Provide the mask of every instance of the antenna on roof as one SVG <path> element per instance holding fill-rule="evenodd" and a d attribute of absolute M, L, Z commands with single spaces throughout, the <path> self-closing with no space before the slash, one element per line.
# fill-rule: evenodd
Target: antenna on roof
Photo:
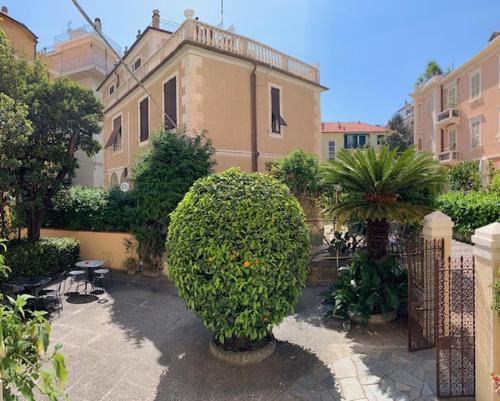
<path fill-rule="evenodd" d="M 225 1 L 221 0 L 221 24 L 223 28 L 224 25 L 224 2 Z"/>

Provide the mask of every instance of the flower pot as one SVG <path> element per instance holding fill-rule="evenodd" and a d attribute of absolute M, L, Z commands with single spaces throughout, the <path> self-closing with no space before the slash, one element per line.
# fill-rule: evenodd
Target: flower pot
<path fill-rule="evenodd" d="M 134 275 L 136 272 L 136 270 L 134 269 L 127 269 L 127 274 L 130 275 Z"/>
<path fill-rule="evenodd" d="M 393 321 L 397 318 L 397 314 L 396 311 L 392 311 L 384 314 L 371 314 L 367 322 L 360 316 L 352 316 L 351 319 L 355 322 L 359 323 L 378 324 L 383 324 L 388 323 Z"/>
<path fill-rule="evenodd" d="M 273 338 L 271 339 L 261 347 L 247 351 L 234 351 L 225 349 L 220 345 L 216 343 L 214 338 L 210 339 L 209 347 L 210 353 L 219 360 L 226 363 L 237 366 L 247 366 L 261 362 L 268 358 L 275 352 L 276 346 L 276 340 Z"/>
<path fill-rule="evenodd" d="M 143 269 L 142 274 L 145 277 L 154 278 L 158 278 L 162 276 L 162 271 L 154 271 L 144 270 Z"/>

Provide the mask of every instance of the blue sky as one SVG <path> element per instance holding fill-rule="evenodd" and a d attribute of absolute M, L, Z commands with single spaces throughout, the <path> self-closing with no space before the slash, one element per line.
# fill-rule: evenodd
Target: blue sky
<path fill-rule="evenodd" d="M 262 42 L 310 63 L 321 63 L 321 83 L 331 89 L 322 95 L 322 121 L 361 121 L 383 124 L 406 100 L 416 79 L 424 69 L 428 60 L 435 59 L 443 67 L 460 65 L 486 45 L 490 33 L 495 30 L 500 31 L 500 0 L 244 0 L 224 0 L 225 27 L 233 23 L 237 32 Z M 104 32 L 123 47 L 132 43 L 138 30 L 150 23 L 151 11 L 158 7 L 162 18 L 182 23 L 184 9 L 193 8 L 200 20 L 214 24 L 220 23 L 220 0 L 79 0 L 92 18 L 100 16 Z M 39 37 L 39 49 L 51 44 L 54 36 L 65 31 L 70 20 L 72 28 L 83 25 L 85 21 L 77 12 L 70 0 L 0 0 L 0 4 L 8 6 L 10 15 L 28 25 Z"/>

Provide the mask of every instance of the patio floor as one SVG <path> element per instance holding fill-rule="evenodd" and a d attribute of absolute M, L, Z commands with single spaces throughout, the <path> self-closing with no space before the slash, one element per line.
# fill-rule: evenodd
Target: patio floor
<path fill-rule="evenodd" d="M 276 353 L 269 359 L 255 367 L 236 368 L 217 361 L 207 352 L 210 333 L 177 295 L 174 285 L 166 279 L 151 279 L 115 272 L 115 286 L 109 293 L 87 298 L 64 297 L 64 311 L 53 319 L 53 342 L 62 342 L 70 374 L 66 388 L 71 401 L 150 401 L 184 400 L 194 401 L 259 400 L 266 401 L 301 400 L 322 401 L 341 400 L 435 400 L 432 394 L 435 372 L 434 349 L 410 354 L 406 350 L 406 330 L 404 322 L 397 322 L 375 329 L 354 327 L 347 331 L 337 322 L 324 323 L 321 318 L 324 312 L 319 295 L 324 288 L 316 287 L 304 289 L 296 314 L 287 318 L 274 332 L 279 341 Z"/>

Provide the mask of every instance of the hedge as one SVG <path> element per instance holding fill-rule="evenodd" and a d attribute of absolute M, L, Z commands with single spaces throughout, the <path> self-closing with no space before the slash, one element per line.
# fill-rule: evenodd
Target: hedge
<path fill-rule="evenodd" d="M 135 215 L 135 200 L 132 194 L 128 192 L 123 192 L 116 188 L 109 190 L 101 188 L 89 188 L 76 186 L 60 192 L 54 200 L 52 207 L 47 214 L 44 221 L 44 227 L 51 228 L 58 228 L 72 230 L 109 231 L 130 231 Z"/>
<path fill-rule="evenodd" d="M 38 275 L 53 276 L 58 273 L 73 267 L 79 259 L 80 247 L 80 243 L 76 239 L 70 238 L 42 238 L 38 241 L 34 242 L 30 242 L 26 240 L 13 240 L 7 243 L 7 252 L 5 256 L 5 263 L 11 270 L 9 277 L 9 281 L 17 278 Z"/>
<path fill-rule="evenodd" d="M 456 192 L 449 192 L 442 195 L 438 198 L 437 202 L 439 210 L 451 217 L 455 224 L 454 230 L 459 234 L 467 237 L 474 233 L 474 230 L 500 220 L 500 192 L 473 191 L 468 193 L 458 191 Z"/>

